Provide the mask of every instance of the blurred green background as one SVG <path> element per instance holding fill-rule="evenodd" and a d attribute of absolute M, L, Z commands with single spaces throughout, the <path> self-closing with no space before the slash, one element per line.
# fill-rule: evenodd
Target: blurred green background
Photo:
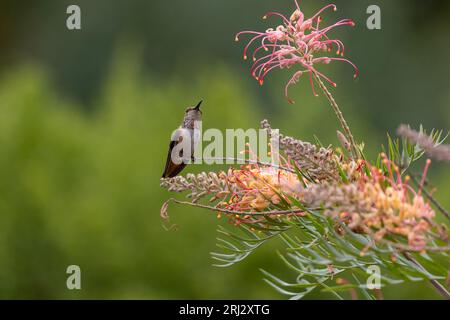
<path fill-rule="evenodd" d="M 54 1 L 42 0 L 34 2 L 2 1 L 0 5 L 0 298 L 160 298 L 183 299 L 284 298 L 263 282 L 259 266 L 280 276 L 287 270 L 276 254 L 279 243 L 275 240 L 238 265 L 224 269 L 213 267 L 209 252 L 215 250 L 216 225 L 221 222 L 212 213 L 173 205 L 169 210 L 171 218 L 180 228 L 177 232 L 164 231 L 159 214 L 160 205 L 170 194 L 158 187 L 171 132 L 180 122 L 185 108 L 204 98 L 204 128 L 258 128 L 260 119 L 267 118 L 285 133 L 310 141 L 315 133 L 324 143 L 338 144 L 334 133 L 338 125 L 324 97 L 312 97 L 308 81 L 304 79 L 290 91 L 297 103 L 289 106 L 283 96 L 283 87 L 291 72 L 275 71 L 262 88 L 248 74 L 249 63 L 242 60 L 243 41 L 234 43 L 234 34 L 243 29 L 265 29 L 277 21 L 261 21 L 262 14 L 273 9 L 287 13 L 293 9 L 293 0 L 210 0 Z M 355 28 L 343 28 L 337 32 L 346 44 L 347 56 L 361 69 L 361 77 L 353 82 L 351 70 L 347 65 L 331 64 L 323 69 L 339 83 L 333 91 L 358 140 L 365 140 L 368 155 L 374 156 L 386 139 L 386 132 L 394 133 L 399 122 L 446 130 L 450 127 L 449 58 L 450 5 L 448 1 L 353 1 L 336 1 L 339 11 L 323 16 L 329 22 L 346 16 L 358 22 Z M 428 283 L 387 288 L 384 292 L 385 298 L 438 298 Z M 450 207 L 450 169 L 435 162 L 431 175 L 438 199 Z M 66 8 L 70 3 L 81 6 L 82 31 L 69 31 L 66 27 Z M 66 289 L 66 267 L 72 264 L 80 265 L 82 274 L 82 291 Z M 366 29 L 366 7 L 378 3 L 382 14 L 382 30 Z M 328 2 L 302 0 L 304 10 L 308 16 Z M 191 166 L 184 171 L 198 172 L 215 168 Z M 317 291 L 309 298 L 332 298 Z"/>

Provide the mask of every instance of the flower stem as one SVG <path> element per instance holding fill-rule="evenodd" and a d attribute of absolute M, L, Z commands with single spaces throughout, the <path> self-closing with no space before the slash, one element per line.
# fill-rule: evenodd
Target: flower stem
<path fill-rule="evenodd" d="M 445 299 L 450 300 L 450 294 L 446 289 L 441 283 L 434 279 L 429 279 L 430 282 L 440 295 L 444 297 Z M 426 270 L 420 263 L 413 258 L 410 254 L 405 252 L 404 255 L 406 258 L 423 270 Z"/>
<path fill-rule="evenodd" d="M 213 211 L 231 215 L 248 216 L 246 215 L 255 216 L 259 216 L 282 215 L 289 215 L 293 214 L 304 215 L 305 213 L 305 209 L 297 208 L 299 209 L 281 210 L 263 211 L 259 212 L 241 211 L 230 210 L 222 208 L 211 206 L 201 204 L 187 201 L 178 200 L 174 198 L 169 198 L 165 203 L 173 202 L 179 204 L 197 207 Z"/>
<path fill-rule="evenodd" d="M 450 215 L 448 211 L 428 192 L 425 188 L 422 188 L 422 191 L 426 197 L 430 200 L 430 202 L 434 204 L 439 211 L 449 220 L 450 220 Z M 408 168 L 408 172 L 410 177 L 414 184 L 418 187 L 420 186 L 420 182 L 416 179 L 414 172 L 413 174 Z"/>
<path fill-rule="evenodd" d="M 320 78 L 320 77 L 315 74 L 314 73 L 314 77 L 317 82 L 319 86 L 330 103 L 337 118 L 350 144 L 352 157 L 355 158 L 360 158 L 361 156 L 358 146 L 357 146 L 353 136 L 349 127 L 341 111 L 334 98 Z"/>

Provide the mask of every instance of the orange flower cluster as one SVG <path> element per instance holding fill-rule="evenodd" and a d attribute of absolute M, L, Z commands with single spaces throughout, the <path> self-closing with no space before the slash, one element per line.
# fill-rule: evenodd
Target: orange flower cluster
<path fill-rule="evenodd" d="M 286 204 L 290 202 L 287 196 L 295 196 L 300 193 L 303 186 L 297 175 L 285 170 L 281 170 L 269 167 L 262 167 L 251 165 L 247 165 L 238 170 L 232 170 L 230 175 L 227 178 L 229 183 L 235 184 L 239 187 L 240 191 L 232 194 L 229 201 L 220 203 L 219 205 L 230 210 L 241 211 L 263 211 L 271 207 L 279 205 L 283 200 Z"/>

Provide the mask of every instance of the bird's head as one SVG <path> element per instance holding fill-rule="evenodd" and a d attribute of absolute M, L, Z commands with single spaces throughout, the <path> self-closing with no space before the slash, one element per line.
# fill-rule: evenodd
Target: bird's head
<path fill-rule="evenodd" d="M 203 100 L 202 100 L 194 107 L 188 107 L 185 112 L 185 120 L 196 121 L 201 121 L 202 113 L 202 112 L 200 109 L 200 105 L 202 104 Z"/>

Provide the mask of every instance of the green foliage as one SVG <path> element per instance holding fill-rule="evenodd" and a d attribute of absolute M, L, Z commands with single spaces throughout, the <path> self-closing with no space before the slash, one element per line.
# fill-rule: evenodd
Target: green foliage
<path fill-rule="evenodd" d="M 412 253 L 404 254 L 391 245 L 381 245 L 374 243 L 369 236 L 355 233 L 345 226 L 330 218 L 324 217 L 321 212 L 309 210 L 308 214 L 303 217 L 296 216 L 290 219 L 280 218 L 273 220 L 267 220 L 258 224 L 251 224 L 252 232 L 245 223 L 233 232 L 220 228 L 219 233 L 226 238 L 219 238 L 218 248 L 224 249 L 224 253 L 212 253 L 213 258 L 221 262 L 220 266 L 226 267 L 243 260 L 253 251 L 275 236 L 281 237 L 285 245 L 283 252 L 278 255 L 293 275 L 291 281 L 283 280 L 273 274 L 263 270 L 264 280 L 282 294 L 286 295 L 293 299 L 301 299 L 314 290 L 319 290 L 325 293 L 330 293 L 340 299 L 344 299 L 339 292 L 355 288 L 359 293 L 360 298 L 375 299 L 374 291 L 367 287 L 366 281 L 370 275 L 367 270 L 369 266 L 378 266 L 380 270 L 380 283 L 383 290 L 388 286 L 401 284 L 407 282 L 416 282 L 430 280 L 445 280 L 447 275 L 449 256 L 444 252 Z M 336 279 L 343 279 L 347 280 L 342 284 Z M 421 267 L 414 263 L 411 258 L 420 263 Z M 281 278 L 286 278 L 286 271 Z"/>

